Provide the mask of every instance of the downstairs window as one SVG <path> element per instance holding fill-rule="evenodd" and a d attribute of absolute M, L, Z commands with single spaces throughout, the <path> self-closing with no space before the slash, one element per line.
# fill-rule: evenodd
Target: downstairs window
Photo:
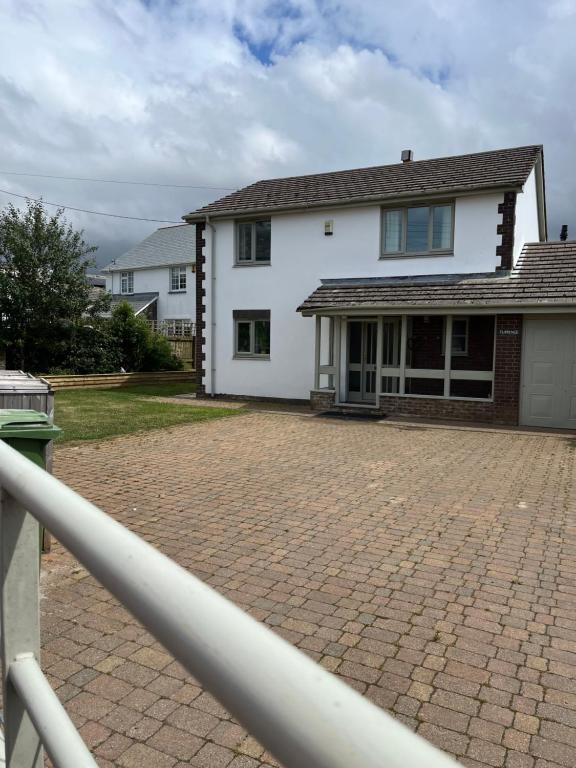
<path fill-rule="evenodd" d="M 255 358 L 266 359 L 270 357 L 270 310 L 234 310 L 233 314 L 234 324 L 234 358 Z"/>

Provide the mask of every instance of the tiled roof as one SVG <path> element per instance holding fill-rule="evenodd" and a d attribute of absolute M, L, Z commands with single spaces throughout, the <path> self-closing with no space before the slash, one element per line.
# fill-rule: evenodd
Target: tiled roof
<path fill-rule="evenodd" d="M 146 293 L 124 294 L 112 294 L 110 309 L 102 316 L 110 316 L 114 308 L 120 304 L 126 302 L 130 304 L 135 314 L 138 314 L 149 306 L 158 299 L 159 293 L 157 292 L 150 292 Z"/>
<path fill-rule="evenodd" d="M 111 262 L 104 270 L 109 272 L 130 269 L 161 267 L 180 264 L 190 264 L 195 262 L 195 227 L 187 224 L 170 227 L 161 227 L 131 249 Z"/>
<path fill-rule="evenodd" d="M 523 147 L 350 170 L 259 181 L 211 203 L 193 212 L 185 218 L 190 221 L 200 221 L 207 214 L 214 216 L 227 216 L 259 211 L 263 212 L 350 203 L 367 200 L 383 200 L 404 195 L 463 192 L 482 189 L 519 188 L 524 184 L 542 151 L 540 144 Z"/>
<path fill-rule="evenodd" d="M 533 306 L 576 306 L 576 241 L 526 244 L 514 269 L 508 273 L 495 272 L 491 273 L 337 280 L 325 280 L 317 290 L 306 299 L 298 309 L 305 314 L 315 314 L 321 310 L 382 309 L 401 307 L 410 308 L 480 306 Z"/>

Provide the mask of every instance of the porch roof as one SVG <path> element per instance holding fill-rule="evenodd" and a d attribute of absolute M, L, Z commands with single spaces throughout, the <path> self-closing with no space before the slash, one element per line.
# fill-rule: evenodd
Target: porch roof
<path fill-rule="evenodd" d="M 455 307 L 570 307 L 576 310 L 576 240 L 565 242 L 531 243 L 525 246 L 514 269 L 510 272 L 501 272 L 360 278 L 323 280 L 320 285 L 297 309 L 305 315 L 342 312 L 357 309 L 369 309 Z"/>
<path fill-rule="evenodd" d="M 112 312 L 118 304 L 125 303 L 130 304 L 135 314 L 138 315 L 159 299 L 159 292 L 149 292 L 147 293 L 121 294 L 112 294 L 110 309 L 102 315 L 104 316 L 111 316 Z"/>

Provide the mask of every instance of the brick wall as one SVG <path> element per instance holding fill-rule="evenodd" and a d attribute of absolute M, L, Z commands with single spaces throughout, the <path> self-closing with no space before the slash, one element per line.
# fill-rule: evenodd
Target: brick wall
<path fill-rule="evenodd" d="M 380 410 L 387 415 L 398 415 L 417 416 L 450 420 L 462 420 L 486 422 L 498 424 L 517 425 L 519 418 L 520 377 L 521 369 L 522 321 L 522 315 L 499 315 L 496 320 L 495 375 L 493 397 L 493 402 L 480 402 L 465 400 L 449 400 L 420 397 L 416 398 L 387 396 L 381 399 Z"/>
<path fill-rule="evenodd" d="M 335 400 L 335 390 L 329 389 L 318 389 L 316 390 L 312 390 L 310 394 L 310 405 L 313 411 L 324 411 L 329 410 L 334 406 Z"/>
<path fill-rule="evenodd" d="M 205 359 L 204 344 L 205 346 L 205 321 L 206 303 L 205 298 L 206 294 L 205 283 L 205 260 L 204 247 L 205 243 L 204 234 L 206 225 L 203 223 L 196 223 L 196 241 L 195 245 L 196 265 L 196 330 L 195 353 L 196 385 L 196 391 L 197 397 L 203 397 L 205 393 L 204 377 L 205 371 L 204 363 Z"/>
<path fill-rule="evenodd" d="M 516 206 L 517 193 L 513 191 L 509 191 L 504 193 L 503 203 L 499 204 L 498 208 L 498 212 L 502 214 L 502 222 L 497 227 L 497 233 L 502 236 L 501 243 L 496 249 L 496 255 L 500 257 L 500 270 L 511 270 L 513 266 L 513 256 Z"/>
<path fill-rule="evenodd" d="M 522 337 L 522 331 L 523 315 L 500 315 L 497 319 L 494 395 L 496 420 L 502 423 L 517 424 L 519 419 Z"/>

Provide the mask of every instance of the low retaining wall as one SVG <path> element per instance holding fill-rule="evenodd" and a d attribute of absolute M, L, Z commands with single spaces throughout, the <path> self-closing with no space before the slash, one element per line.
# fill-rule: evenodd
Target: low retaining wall
<path fill-rule="evenodd" d="M 191 386 L 195 384 L 195 373 L 191 371 L 161 371 L 152 373 L 143 372 L 119 374 L 68 375 L 58 376 L 45 376 L 44 379 L 49 382 L 55 391 L 71 388 L 82 388 L 86 387 L 105 388 L 128 386 L 139 384 L 175 382 L 190 382 Z"/>

